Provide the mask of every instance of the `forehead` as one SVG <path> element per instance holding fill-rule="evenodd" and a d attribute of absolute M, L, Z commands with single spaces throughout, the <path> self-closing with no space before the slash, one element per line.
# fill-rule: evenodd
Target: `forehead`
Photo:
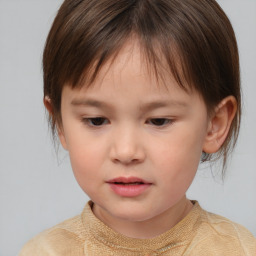
<path fill-rule="evenodd" d="M 143 80 L 148 86 L 148 90 L 169 91 L 170 89 L 174 90 L 174 85 L 186 92 L 189 93 L 193 90 L 191 85 L 189 85 L 184 78 L 181 85 L 177 80 L 177 76 L 175 77 L 172 70 L 170 68 L 163 53 L 159 50 L 157 48 L 153 51 L 157 54 L 157 58 L 151 56 L 139 42 L 136 38 L 130 38 L 122 48 L 115 54 L 103 65 L 95 73 L 95 66 L 97 66 L 97 60 L 90 70 L 86 72 L 85 78 L 79 86 L 70 85 L 72 88 L 79 87 L 83 89 L 89 89 L 93 87 L 99 87 L 109 82 L 114 85 L 127 84 L 128 88 L 130 82 L 135 78 Z M 181 70 L 178 57 L 177 56 L 176 64 L 180 77 L 182 77 Z"/>
<path fill-rule="evenodd" d="M 159 76 L 156 76 L 152 67 L 145 57 L 141 47 L 137 44 L 133 42 L 130 42 L 112 59 L 105 64 L 98 73 L 92 84 L 89 85 L 85 84 L 80 88 L 75 88 L 71 90 L 65 90 L 64 96 L 65 95 L 69 94 L 70 101 L 75 105 L 83 104 L 85 102 L 95 105 L 98 100 L 102 102 L 107 98 L 115 101 L 116 102 L 124 100 L 144 102 L 146 105 L 153 102 L 159 105 L 165 102 L 172 101 L 172 105 L 183 106 L 193 98 L 198 98 L 198 94 L 181 88 L 170 71 L 165 66 L 161 66 L 161 72 Z"/>

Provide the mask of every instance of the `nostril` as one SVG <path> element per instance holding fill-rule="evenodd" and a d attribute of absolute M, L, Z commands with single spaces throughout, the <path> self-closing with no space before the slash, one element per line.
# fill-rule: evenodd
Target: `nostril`
<path fill-rule="evenodd" d="M 116 163 L 127 165 L 140 163 L 140 162 L 144 161 L 145 155 L 145 153 L 138 141 L 133 141 L 133 142 L 125 140 L 126 143 L 124 143 L 124 138 L 122 142 L 114 143 L 110 151 L 110 157 L 113 162 Z"/>
<path fill-rule="evenodd" d="M 113 159 L 114 164 L 115 163 L 119 163 L 124 165 L 128 165 L 135 164 L 142 162 L 142 160 L 138 159 L 124 159 L 117 158 Z"/>

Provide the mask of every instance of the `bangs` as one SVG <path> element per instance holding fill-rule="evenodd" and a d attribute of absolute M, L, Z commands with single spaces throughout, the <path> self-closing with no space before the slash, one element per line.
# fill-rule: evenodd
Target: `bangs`
<path fill-rule="evenodd" d="M 92 85 L 95 79 L 103 66 L 107 63 L 113 62 L 121 50 L 124 48 L 128 41 L 134 43 L 138 41 L 148 72 L 158 80 L 165 81 L 162 78 L 162 72 L 166 72 L 170 73 L 181 87 L 185 89 L 193 84 L 187 64 L 188 62 L 183 54 L 183 49 L 179 49 L 180 42 L 175 37 L 175 33 L 176 25 L 162 20 L 165 15 L 164 11 L 165 7 L 163 3 L 158 4 L 154 4 L 154 1 L 133 1 L 125 2 L 121 0 L 112 5 L 105 7 L 99 4 L 93 7 L 94 11 L 97 16 L 92 14 L 88 23 L 88 17 L 83 14 L 87 11 L 90 11 L 90 3 L 86 6 L 81 6 L 81 12 L 77 7 L 77 12 L 75 18 L 70 14 L 66 22 L 70 22 L 71 16 L 74 26 L 66 27 L 64 32 L 66 36 L 61 35 L 60 31 L 56 31 L 55 38 L 62 37 L 54 56 L 51 52 L 46 56 L 47 50 L 45 54 L 44 59 L 52 58 L 54 73 L 59 74 L 55 84 L 61 90 L 64 84 L 68 84 L 73 88 Z M 99 20 L 99 12 L 103 16 Z M 82 1 L 80 5 L 86 5 Z M 49 73 L 45 68 L 45 74 Z M 101 7 L 101 11 L 96 9 Z"/>
<path fill-rule="evenodd" d="M 67 85 L 74 89 L 75 88 L 89 87 L 93 85 L 95 81 L 98 77 L 101 70 L 106 68 L 106 72 L 109 70 L 116 59 L 123 50 L 128 44 L 131 48 L 138 46 L 140 53 L 140 58 L 150 78 L 156 80 L 158 85 L 164 85 L 168 90 L 168 83 L 166 80 L 166 74 L 175 79 L 175 80 L 180 87 L 186 91 L 193 89 L 187 77 L 185 76 L 187 69 L 184 61 L 181 61 L 181 55 L 177 54 L 177 48 L 173 46 L 173 48 L 169 41 L 168 49 L 165 45 L 160 45 L 160 42 L 155 40 L 145 42 L 139 41 L 138 36 L 133 33 L 124 40 L 122 44 L 117 45 L 113 44 L 109 47 L 101 49 L 97 58 L 92 59 L 87 68 L 83 67 L 83 63 L 78 63 L 76 76 L 73 72 L 71 77 L 67 77 L 65 81 Z M 129 53 L 132 55 L 133 50 Z"/>

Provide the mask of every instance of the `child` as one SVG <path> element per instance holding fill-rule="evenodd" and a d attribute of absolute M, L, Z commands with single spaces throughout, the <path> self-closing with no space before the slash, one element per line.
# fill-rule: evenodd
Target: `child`
<path fill-rule="evenodd" d="M 217 215 L 207 212 L 200 207 L 198 201 L 191 201 L 186 198 L 186 193 L 195 175 L 200 161 L 207 161 L 222 158 L 224 171 L 229 151 L 234 147 L 238 135 L 241 110 L 238 50 L 232 26 L 219 5 L 213 0 L 66 0 L 61 7 L 54 22 L 46 43 L 43 60 L 44 72 L 44 102 L 49 114 L 53 134 L 58 134 L 61 144 L 69 153 L 74 174 L 80 186 L 91 199 L 85 207 L 82 214 L 43 232 L 27 243 L 21 252 L 20 256 L 111 255 L 244 255 L 256 256 L 256 239 L 243 227 Z"/>

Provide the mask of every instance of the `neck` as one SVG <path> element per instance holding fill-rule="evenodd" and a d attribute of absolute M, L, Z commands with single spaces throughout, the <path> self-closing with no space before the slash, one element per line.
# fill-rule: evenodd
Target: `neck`
<path fill-rule="evenodd" d="M 105 224 L 117 232 L 128 237 L 136 238 L 141 239 L 149 239 L 160 235 L 169 230 L 173 227 L 179 222 L 189 213 L 192 208 L 192 203 L 184 196 L 177 204 L 163 212 L 158 215 L 146 220 L 141 221 L 137 221 L 125 220 L 118 218 L 108 213 L 95 204 L 94 203 L 93 210 L 95 216 L 99 219 Z"/>

